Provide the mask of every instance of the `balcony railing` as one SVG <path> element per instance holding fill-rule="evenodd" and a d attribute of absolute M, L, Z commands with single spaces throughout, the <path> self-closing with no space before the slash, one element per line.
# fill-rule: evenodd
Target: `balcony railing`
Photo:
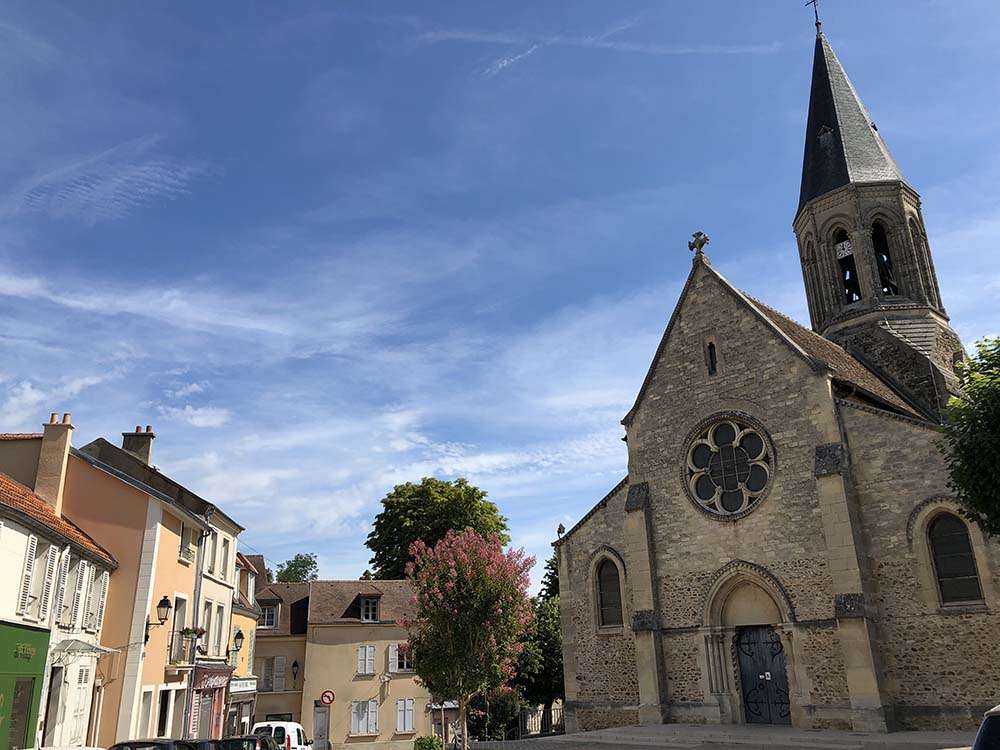
<path fill-rule="evenodd" d="M 169 660 L 171 664 L 179 665 L 192 664 L 194 661 L 194 638 L 188 636 L 184 636 L 181 631 L 176 630 L 171 632 L 170 636 L 169 651 Z"/>

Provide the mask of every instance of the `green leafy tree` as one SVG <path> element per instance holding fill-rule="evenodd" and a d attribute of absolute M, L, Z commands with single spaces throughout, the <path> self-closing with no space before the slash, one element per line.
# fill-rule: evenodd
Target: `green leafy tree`
<path fill-rule="evenodd" d="M 380 579 L 396 579 L 404 577 L 407 563 L 411 560 L 410 548 L 413 543 L 419 541 L 432 548 L 450 530 L 473 529 L 482 536 L 497 535 L 503 545 L 509 542 L 507 522 L 494 503 L 487 500 L 487 493 L 461 478 L 451 481 L 425 477 L 419 484 L 409 483 L 398 485 L 382 500 L 382 510 L 376 517 L 366 543 L 373 555 L 370 561 L 374 577 Z"/>
<path fill-rule="evenodd" d="M 555 700 L 564 698 L 564 684 L 559 597 L 548 599 L 539 597 L 534 600 L 534 618 L 528 630 L 523 650 L 519 658 L 518 671 L 515 683 L 527 704 L 531 706 L 543 705 L 542 732 L 549 732 L 552 727 L 552 707 Z"/>
<path fill-rule="evenodd" d="M 543 599 L 552 599 L 559 596 L 558 552 L 554 551 L 552 555 L 546 562 L 544 566 L 544 574 L 541 583 L 541 590 L 539 595 Z"/>
<path fill-rule="evenodd" d="M 317 556 L 312 553 L 298 553 L 292 558 L 283 563 L 277 564 L 276 582 L 306 582 L 318 579 L 318 567 Z"/>
<path fill-rule="evenodd" d="M 522 550 L 504 551 L 499 535 L 484 538 L 471 528 L 460 532 L 450 531 L 432 548 L 420 541 L 414 542 L 411 551 L 413 559 L 406 571 L 414 587 L 414 614 L 401 623 L 407 628 L 415 672 L 429 692 L 441 700 L 455 700 L 458 705 L 462 747 L 468 748 L 468 711 L 473 697 L 499 689 L 513 677 L 524 634 L 532 620 L 532 606 L 527 594 L 529 573 L 535 561 Z"/>
<path fill-rule="evenodd" d="M 507 686 L 475 696 L 470 703 L 468 725 L 470 736 L 482 741 L 489 740 L 500 741 L 516 738 L 521 711 L 525 706 L 524 701 L 516 690 Z"/>
<path fill-rule="evenodd" d="M 963 393 L 949 401 L 947 424 L 944 428 L 944 450 L 950 476 L 949 486 L 967 517 L 976 522 L 987 535 L 1000 537 L 1000 338 L 988 338 L 976 343 L 977 354 L 957 367 Z"/>

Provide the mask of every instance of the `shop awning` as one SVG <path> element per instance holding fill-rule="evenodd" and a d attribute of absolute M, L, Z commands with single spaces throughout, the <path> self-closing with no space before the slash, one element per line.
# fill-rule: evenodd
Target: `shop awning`
<path fill-rule="evenodd" d="M 52 654 L 62 654 L 75 655 L 94 654 L 98 655 L 102 654 L 115 652 L 117 649 L 105 647 L 100 645 L 91 643 L 78 639 L 69 638 L 59 642 L 52 650 Z"/>

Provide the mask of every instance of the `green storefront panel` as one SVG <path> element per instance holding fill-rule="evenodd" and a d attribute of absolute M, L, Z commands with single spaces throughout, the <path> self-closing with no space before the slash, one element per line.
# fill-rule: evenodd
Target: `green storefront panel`
<path fill-rule="evenodd" d="M 0 750 L 19 750 L 33 747 L 50 633 L 12 624 L 0 623 Z"/>

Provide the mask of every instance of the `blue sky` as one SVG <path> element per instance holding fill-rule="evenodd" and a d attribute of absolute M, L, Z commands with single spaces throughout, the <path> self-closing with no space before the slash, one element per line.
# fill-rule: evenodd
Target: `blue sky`
<path fill-rule="evenodd" d="M 515 542 L 543 559 L 560 521 L 570 526 L 625 474 L 621 419 L 631 404 L 690 265 L 685 241 L 696 228 L 710 233 L 712 262 L 735 283 L 800 320 L 808 320 L 791 224 L 797 202 L 813 41 L 811 12 L 796 2 L 509 2 L 143 3 L 0 5 L 0 131 L 5 135 L 0 177 L 0 430 L 35 430 L 50 411 L 73 411 L 77 445 L 151 422 L 158 433 L 153 461 L 244 523 L 246 544 L 277 562 L 300 550 L 318 552 L 323 576 L 354 578 L 366 567 L 365 535 L 379 499 L 393 484 L 427 475 L 465 476 L 486 489 L 510 519 Z M 1000 17 L 994 0 L 842 0 L 824 3 L 825 30 L 907 177 L 920 192 L 946 305 L 964 341 L 1000 332 L 1000 157 L 996 145 L 1000 103 Z"/>

